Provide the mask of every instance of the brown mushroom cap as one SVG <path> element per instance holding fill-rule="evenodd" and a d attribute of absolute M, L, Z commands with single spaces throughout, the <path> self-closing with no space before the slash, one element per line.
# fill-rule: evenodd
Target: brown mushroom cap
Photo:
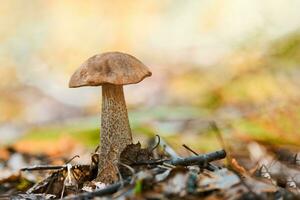
<path fill-rule="evenodd" d="M 148 76 L 151 76 L 152 74 L 146 66 L 140 61 L 134 57 L 128 54 L 117 52 L 106 52 L 108 53 L 99 54 L 91 57 L 80 66 L 75 72 L 72 76 L 69 83 L 69 87 L 72 88 L 84 86 L 99 86 L 103 84 L 108 83 L 116 85 L 122 85 L 138 83 Z"/>

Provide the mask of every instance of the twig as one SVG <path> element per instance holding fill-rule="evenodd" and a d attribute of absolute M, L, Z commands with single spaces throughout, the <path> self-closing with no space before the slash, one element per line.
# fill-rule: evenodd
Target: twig
<path fill-rule="evenodd" d="M 175 166 L 166 162 L 162 164 L 164 165 L 162 166 L 165 166 L 171 168 L 175 168 Z"/>
<path fill-rule="evenodd" d="M 91 192 L 86 192 L 79 194 L 75 196 L 74 195 L 63 198 L 67 200 L 70 199 L 85 199 L 95 197 L 99 197 L 107 195 L 112 194 L 118 191 L 118 190 L 121 186 L 121 184 L 122 183 L 118 182 L 117 183 L 109 185 L 106 188 L 99 190 Z M 129 184 L 130 181 L 125 179 L 124 184 Z"/>
<path fill-rule="evenodd" d="M 213 161 L 222 159 L 226 157 L 226 153 L 225 150 L 221 150 L 213 152 L 210 153 L 183 158 L 167 159 L 160 160 L 137 162 L 132 164 L 133 166 L 136 165 L 161 165 L 165 163 L 170 164 L 176 166 L 182 166 L 199 165 L 203 165 L 206 163 L 212 162 Z"/>
<path fill-rule="evenodd" d="M 36 166 L 27 167 L 19 169 L 22 171 L 27 171 L 42 170 L 53 170 L 64 169 L 68 167 L 65 165 L 34 165 Z"/>
<path fill-rule="evenodd" d="M 123 166 L 129 169 L 132 174 L 132 177 L 129 184 L 131 185 L 135 183 L 136 176 L 135 174 L 135 170 L 131 167 L 130 166 L 120 162 L 118 162 L 118 164 Z M 113 196 L 113 199 L 116 199 L 126 193 L 129 190 L 121 191 L 123 190 L 118 190 Z M 122 188 L 124 185 L 124 183 L 122 179 L 121 186 Z M 125 188 L 122 189 L 124 190 Z"/>
<path fill-rule="evenodd" d="M 119 169 L 116 165 L 115 163 L 113 166 L 116 170 L 118 172 L 119 178 L 121 185 L 122 188 L 124 184 L 124 183 L 122 175 Z M 114 162 L 117 163 L 117 162 L 118 161 Z"/>
<path fill-rule="evenodd" d="M 65 190 L 65 185 L 64 183 L 63 188 L 61 194 L 60 200 L 61 199 L 63 199 L 63 197 Z"/>
<path fill-rule="evenodd" d="M 100 147 L 99 144 L 95 149 L 94 153 L 98 152 L 98 151 Z"/>
<path fill-rule="evenodd" d="M 71 159 L 70 159 L 63 165 L 33 165 L 35 166 L 21 168 L 20 171 L 27 171 L 44 170 L 53 170 L 66 169 L 68 164 L 76 158 L 77 158 L 81 157 L 78 155 L 73 156 Z"/>
<path fill-rule="evenodd" d="M 131 166 L 130 166 L 121 162 L 118 162 L 118 164 L 119 164 L 129 169 L 129 170 L 132 174 L 133 177 L 135 173 L 134 167 L 133 169 Z M 132 182 L 131 181 L 131 183 L 132 183 Z"/>
<path fill-rule="evenodd" d="M 169 161 L 169 159 L 159 159 L 155 160 L 148 160 L 137 162 L 132 161 L 135 162 L 131 165 L 133 166 L 144 165 L 154 165 L 161 164 L 167 161 Z"/>
<path fill-rule="evenodd" d="M 205 168 L 211 171 L 214 171 L 219 169 L 219 167 L 214 165 L 210 163 L 205 163 L 208 165 L 206 166 L 205 167 Z M 193 153 L 193 154 L 198 156 L 199 154 L 186 145 L 185 144 L 181 145 L 188 150 Z"/>
<path fill-rule="evenodd" d="M 166 162 L 169 163 L 169 164 L 177 166 L 185 166 L 198 165 L 202 165 L 209 162 L 225 158 L 226 157 L 226 153 L 225 150 L 220 150 L 218 151 L 217 151 L 206 154 L 184 158 L 181 158 L 173 159 Z"/>
<path fill-rule="evenodd" d="M 182 146 L 187 149 L 187 150 L 191 152 L 195 155 L 198 155 L 198 153 L 193 150 L 189 147 L 187 145 L 183 144 Z"/>
<path fill-rule="evenodd" d="M 163 165 L 157 165 L 157 167 L 167 170 L 169 170 L 173 168 Z"/>
<path fill-rule="evenodd" d="M 231 166 L 231 162 L 232 158 L 230 153 L 229 150 L 228 146 L 226 145 L 222 134 L 215 121 L 211 121 L 213 122 L 210 122 L 210 125 L 212 129 L 216 134 L 219 141 L 223 149 L 226 150 L 226 151 L 228 154 L 226 158 L 227 162 L 227 166 Z"/>
<path fill-rule="evenodd" d="M 149 151 L 153 152 L 160 144 L 160 136 L 158 135 L 155 136 L 158 138 L 158 141 L 157 144 Z"/>
<path fill-rule="evenodd" d="M 67 169 L 67 164 L 65 165 L 35 165 L 30 167 L 26 167 L 19 169 L 22 171 L 28 171 L 43 170 L 56 170 Z M 79 166 L 90 166 L 88 165 L 72 165 L 72 168 L 75 168 Z"/>
<path fill-rule="evenodd" d="M 79 158 L 81 156 L 77 155 L 74 156 L 65 163 L 67 164 L 74 160 L 75 158 Z"/>
<path fill-rule="evenodd" d="M 213 131 L 216 133 L 219 140 L 221 144 L 224 149 L 226 148 L 226 145 L 221 132 L 217 125 L 215 121 L 211 121 L 213 122 L 210 122 L 210 125 Z"/>

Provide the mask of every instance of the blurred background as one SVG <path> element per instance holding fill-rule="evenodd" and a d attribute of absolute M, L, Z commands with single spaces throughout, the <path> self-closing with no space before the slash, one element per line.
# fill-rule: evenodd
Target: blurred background
<path fill-rule="evenodd" d="M 183 142 L 194 149 L 201 151 L 220 148 L 220 142 L 210 128 L 210 122 L 215 121 L 221 130 L 226 142 L 241 145 L 238 141 L 257 141 L 265 143 L 298 146 L 300 141 L 300 0 L 225 0 L 177 1 L 165 0 L 158 1 L 142 0 L 104 1 L 100 0 L 74 1 L 69 0 L 55 1 L 38 1 L 2 0 L 0 8 L 0 113 L 0 145 L 12 144 L 23 150 L 34 151 L 63 152 L 77 145 L 85 147 L 95 148 L 99 141 L 100 113 L 101 109 L 101 87 L 88 87 L 69 89 L 68 82 L 71 75 L 86 59 L 96 54 L 108 51 L 119 51 L 132 54 L 146 64 L 154 75 L 137 84 L 125 86 L 125 94 L 135 141 L 142 141 L 150 136 L 158 134 L 178 149 Z"/>

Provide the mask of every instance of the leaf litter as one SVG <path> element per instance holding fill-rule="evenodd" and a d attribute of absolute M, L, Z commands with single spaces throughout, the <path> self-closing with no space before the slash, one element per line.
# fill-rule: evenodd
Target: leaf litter
<path fill-rule="evenodd" d="M 191 149 L 186 145 L 182 145 L 194 155 L 183 157 L 179 156 L 174 149 L 161 138 L 157 136 L 158 142 L 150 147 L 144 149 L 140 143 L 128 145 L 121 154 L 118 165 L 119 177 L 119 182 L 109 185 L 96 181 L 98 160 L 97 150 L 92 154 L 90 163 L 84 164 L 74 164 L 77 160 L 60 159 L 61 165 L 56 164 L 46 155 L 31 155 L 27 153 L 21 153 L 10 147 L 1 149 L 0 154 L 1 163 L 0 168 L 0 199 L 95 199 L 99 197 L 119 199 L 227 199 L 231 200 L 238 199 L 300 199 L 300 172 L 298 152 L 291 152 L 286 149 L 270 147 L 254 142 L 247 145 L 249 166 L 233 153 L 227 158 L 230 162 L 224 165 L 221 160 L 225 158 L 226 154 L 224 150 L 220 150 L 204 154 L 199 154 Z"/>

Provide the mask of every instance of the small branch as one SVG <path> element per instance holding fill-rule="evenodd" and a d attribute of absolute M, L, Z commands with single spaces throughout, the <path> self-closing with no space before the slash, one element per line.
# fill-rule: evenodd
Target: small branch
<path fill-rule="evenodd" d="M 129 169 L 132 174 L 131 180 L 130 180 L 129 184 L 132 185 L 135 183 L 135 180 L 137 177 L 135 173 L 135 170 L 131 167 L 130 166 L 120 162 L 118 162 L 118 164 L 123 166 Z M 122 192 L 122 190 L 117 191 L 113 196 L 113 199 L 116 199 L 121 196 L 127 192 L 127 190 L 124 191 L 125 187 Z M 124 186 L 124 182 L 122 179 L 121 185 L 122 189 Z"/>
<path fill-rule="evenodd" d="M 118 162 L 118 164 L 123 166 L 127 168 L 128 170 L 129 168 L 129 170 L 132 174 L 133 177 L 135 173 L 135 170 L 130 166 L 121 162 Z"/>
<path fill-rule="evenodd" d="M 160 145 L 160 136 L 158 135 L 155 136 L 158 138 L 158 141 L 157 144 L 149 151 L 152 152 Z"/>
<path fill-rule="evenodd" d="M 77 155 L 74 156 L 65 163 L 67 164 L 74 160 L 75 158 L 79 158 L 81 156 Z"/>
<path fill-rule="evenodd" d="M 67 200 L 70 199 L 85 199 L 95 197 L 99 197 L 107 195 L 112 194 L 118 191 L 118 190 L 122 185 L 122 183 L 121 182 L 117 182 L 117 183 L 109 185 L 106 188 L 99 190 L 91 192 L 86 192 L 79 194 L 75 196 L 74 195 L 67 197 L 63 198 Z M 123 184 L 127 184 L 130 182 L 127 180 L 123 182 Z"/>
<path fill-rule="evenodd" d="M 147 160 L 139 162 L 135 162 L 131 165 L 133 166 L 144 165 L 155 165 L 162 164 L 167 161 L 169 161 L 169 159 L 160 159 L 156 160 Z"/>
<path fill-rule="evenodd" d="M 163 165 L 158 165 L 156 166 L 162 169 L 167 170 L 169 170 L 173 168 Z"/>
<path fill-rule="evenodd" d="M 34 166 L 21 168 L 20 171 L 27 171 L 44 170 L 52 170 L 67 169 L 67 164 L 68 164 L 76 158 L 77 158 L 81 157 L 78 155 L 73 156 L 71 159 L 70 159 L 63 165 L 36 165 Z"/>
<path fill-rule="evenodd" d="M 167 161 L 169 164 L 177 166 L 185 166 L 198 165 L 202 165 L 209 162 L 225 158 L 226 157 L 226 153 L 225 150 L 221 150 L 210 153 L 196 156 L 193 156 L 185 158 L 179 158 Z"/>
<path fill-rule="evenodd" d="M 207 163 L 207 166 L 205 168 L 211 171 L 214 171 L 219 169 L 219 167 L 214 165 L 210 163 Z M 187 150 L 191 152 L 195 155 L 198 156 L 199 154 L 186 145 L 184 143 L 182 146 L 187 149 Z"/>
<path fill-rule="evenodd" d="M 94 153 L 98 152 L 98 151 L 100 147 L 99 145 L 95 148 Z"/>
<path fill-rule="evenodd" d="M 183 144 L 182 146 L 187 149 L 187 150 L 191 152 L 195 155 L 198 155 L 198 153 L 193 150 L 189 147 L 187 145 Z"/>
<path fill-rule="evenodd" d="M 215 121 L 212 121 L 210 124 L 212 130 L 216 133 L 219 140 L 223 148 L 226 149 L 226 145 L 223 137 L 222 134 Z"/>
<path fill-rule="evenodd" d="M 28 171 L 43 170 L 51 170 L 66 169 L 67 167 L 67 165 L 36 165 L 34 166 L 22 168 L 19 170 L 24 171 Z"/>
<path fill-rule="evenodd" d="M 63 165 L 36 165 L 34 166 L 21 168 L 20 171 L 29 171 L 44 170 L 54 170 L 67 169 L 67 164 Z M 88 166 L 90 165 L 72 165 L 72 168 L 76 168 L 82 166 L 80 167 Z"/>
<path fill-rule="evenodd" d="M 211 121 L 213 122 L 210 122 L 210 124 L 212 131 L 216 133 L 217 138 L 219 141 L 222 147 L 227 153 L 228 154 L 226 158 L 227 164 L 227 166 L 230 166 L 231 164 L 232 156 L 231 158 L 231 153 L 229 148 L 226 144 L 221 131 L 220 130 L 215 121 Z"/>
<path fill-rule="evenodd" d="M 160 165 L 165 163 L 170 164 L 176 166 L 182 166 L 199 165 L 203 165 L 206 163 L 212 162 L 213 161 L 222 159 L 226 157 L 226 153 L 225 150 L 221 150 L 213 152 L 207 154 L 197 155 L 184 158 L 166 159 L 162 160 L 146 161 L 135 163 L 132 165 Z"/>

